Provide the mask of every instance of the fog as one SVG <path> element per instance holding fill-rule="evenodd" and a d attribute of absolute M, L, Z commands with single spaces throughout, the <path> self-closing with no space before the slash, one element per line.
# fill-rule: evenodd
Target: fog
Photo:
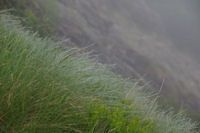
<path fill-rule="evenodd" d="M 200 39 L 200 16 L 199 12 L 200 2 L 199 0 L 125 0 L 123 1 L 121 0 L 121 4 L 120 2 L 112 1 L 114 3 L 119 3 L 120 8 L 125 8 L 122 10 L 127 10 L 127 14 L 131 16 L 133 21 L 139 25 L 141 29 L 147 30 L 150 32 L 157 31 L 160 35 L 160 33 L 169 38 L 178 49 L 183 50 L 195 56 L 199 61 L 198 55 L 199 57 L 200 43 L 199 45 Z"/>
<path fill-rule="evenodd" d="M 200 2 L 199 0 L 189 0 L 191 1 L 185 0 L 146 0 L 146 1 L 151 9 L 155 11 L 159 16 L 162 22 L 162 25 L 167 36 L 172 40 L 174 45 L 179 49 L 189 53 L 194 56 L 195 56 L 198 61 L 200 61 L 200 58 L 198 58 L 200 55 L 200 16 L 199 12 Z"/>
<path fill-rule="evenodd" d="M 81 47 L 89 47 L 89 50 L 95 51 L 95 53 L 103 63 L 116 65 L 116 72 L 126 77 L 139 79 L 143 79 L 144 83 L 148 83 L 157 91 L 159 90 L 163 80 L 165 81 L 161 93 L 169 101 L 176 104 L 180 108 L 185 108 L 193 113 L 198 114 L 200 113 L 200 46 L 200 16 L 199 12 L 200 2 L 199 0 L 58 0 L 60 3 L 60 16 L 59 23 L 57 24 L 60 34 L 69 37 L 73 43 L 71 44 Z M 93 44 L 91 48 L 91 43 Z"/>
<path fill-rule="evenodd" d="M 199 13 L 200 1 L 196 0 L 129 0 L 124 0 L 120 5 L 121 9 L 126 10 L 126 16 L 124 13 L 124 19 L 130 22 L 125 24 L 120 23 L 122 27 L 120 30 L 123 31 L 121 35 L 128 44 L 135 50 L 142 55 L 143 55 L 159 65 L 166 70 L 163 73 L 156 70 L 151 78 L 155 78 L 155 72 L 158 76 L 159 77 L 156 82 L 163 78 L 167 78 L 166 84 L 169 84 L 164 88 L 164 92 L 166 89 L 170 98 L 173 94 L 176 98 L 180 96 L 178 100 L 182 105 L 199 112 L 200 110 L 200 66 L 200 17 Z M 154 69 L 157 69 L 157 66 L 154 66 Z M 134 29 L 134 25 L 136 25 Z"/>

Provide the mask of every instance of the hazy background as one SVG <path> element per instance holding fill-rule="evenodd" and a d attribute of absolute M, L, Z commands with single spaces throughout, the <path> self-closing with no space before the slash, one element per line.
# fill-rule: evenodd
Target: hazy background
<path fill-rule="evenodd" d="M 193 56 L 195 56 L 198 61 L 200 60 L 199 56 L 200 44 L 199 45 L 200 39 L 200 16 L 199 12 L 200 2 L 199 0 L 189 0 L 191 1 L 185 0 L 146 0 L 146 1 L 151 9 L 155 11 L 159 16 L 162 22 L 161 22 L 167 37 L 168 37 L 172 40 L 174 45 L 180 50 L 183 50 Z"/>
<path fill-rule="evenodd" d="M 59 35 L 70 38 L 71 42 L 66 45 L 85 47 L 89 50 L 93 50 L 94 55 L 98 55 L 99 60 L 107 64 L 116 64 L 114 71 L 121 74 L 125 77 L 130 77 L 139 80 L 144 84 L 149 83 L 150 88 L 154 88 L 154 91 L 158 91 L 163 81 L 165 82 L 161 92 L 163 103 L 167 102 L 172 104 L 179 109 L 187 109 L 196 119 L 200 112 L 200 43 L 200 16 L 199 14 L 200 0 L 58 0 L 60 11 L 58 26 Z"/>

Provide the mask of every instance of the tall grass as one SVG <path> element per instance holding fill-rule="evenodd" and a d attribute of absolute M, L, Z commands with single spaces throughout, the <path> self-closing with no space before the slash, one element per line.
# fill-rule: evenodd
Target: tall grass
<path fill-rule="evenodd" d="M 155 100 L 142 92 L 140 88 L 136 83 L 123 79 L 119 76 L 111 72 L 108 67 L 97 62 L 96 59 L 91 59 L 87 53 L 80 53 L 79 49 L 73 48 L 62 48 L 62 42 L 54 42 L 49 39 L 38 38 L 36 34 L 32 34 L 21 27 L 19 22 L 12 16 L 1 14 L 0 17 L 0 132 L 24 132 L 47 133 L 61 132 L 102 133 L 180 133 L 196 133 L 195 128 L 195 124 L 191 123 L 189 119 L 181 115 L 175 115 L 169 111 L 163 111 L 159 110 Z"/>

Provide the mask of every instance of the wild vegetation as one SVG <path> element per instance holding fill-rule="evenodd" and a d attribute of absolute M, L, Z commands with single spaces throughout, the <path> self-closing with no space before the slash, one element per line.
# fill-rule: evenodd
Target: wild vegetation
<path fill-rule="evenodd" d="M 62 48 L 63 41 L 59 42 L 55 42 L 49 39 L 38 38 L 36 33 L 34 34 L 24 29 L 15 17 L 1 13 L 0 18 L 0 106 L 0 132 L 48 132 L 65 132 L 100 133 L 104 132 L 109 133 L 162 133 L 196 133 L 195 128 L 197 127 L 189 119 L 180 114 L 174 115 L 170 110 L 164 111 L 160 110 L 156 102 L 156 98 L 149 94 L 145 94 L 137 83 L 124 79 L 110 71 L 109 67 L 101 64 L 87 54 L 76 48 Z"/>
<path fill-rule="evenodd" d="M 21 20 L 22 24 L 31 29 L 32 31 L 40 33 L 38 34 L 43 37 L 51 35 L 55 30 L 54 26 L 53 26 L 56 21 L 56 14 L 58 10 L 56 5 L 56 1 L 54 0 L 11 0 L 0 0 L 0 9 L 4 9 L 9 10 L 12 15 L 18 16 Z"/>

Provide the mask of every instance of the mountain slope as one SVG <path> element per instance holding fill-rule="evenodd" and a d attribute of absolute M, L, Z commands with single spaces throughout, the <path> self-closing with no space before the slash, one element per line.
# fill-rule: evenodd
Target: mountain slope
<path fill-rule="evenodd" d="M 3 132 L 48 132 L 101 132 L 126 133 L 130 132 L 147 133 L 196 133 L 195 128 L 195 124 L 191 123 L 190 119 L 186 118 L 180 114 L 176 115 L 168 112 L 159 110 L 155 100 L 149 97 L 153 97 L 141 91 L 141 87 L 134 82 L 123 79 L 119 76 L 109 71 L 107 67 L 97 62 L 93 59 L 89 59 L 88 54 L 80 53 L 79 49 L 73 48 L 66 48 L 63 52 L 62 42 L 56 43 L 49 39 L 38 38 L 37 35 L 24 30 L 19 21 L 15 17 L 3 14 L 0 17 L 0 70 L 0 119 L 0 131 Z"/>
<path fill-rule="evenodd" d="M 193 114 L 199 114 L 200 110 L 200 92 L 199 88 L 200 74 L 198 70 L 200 69 L 200 65 L 196 59 L 183 51 L 178 50 L 172 38 L 170 38 L 166 32 L 166 26 L 162 17 L 157 10 L 154 10 L 153 6 L 156 2 L 155 0 L 150 2 L 143 0 L 67 0 L 59 0 L 58 3 L 60 6 L 60 20 L 58 26 L 59 31 L 61 35 L 71 38 L 72 42 L 72 45 L 77 45 L 81 47 L 88 47 L 97 53 L 102 62 L 112 64 L 116 64 L 117 72 L 119 72 L 125 76 L 137 78 L 145 80 L 145 83 L 150 81 L 153 88 L 157 88 L 158 91 L 164 79 L 165 81 L 161 94 L 168 99 L 175 103 L 177 107 L 186 109 Z M 183 2 L 179 5 L 183 4 Z"/>

